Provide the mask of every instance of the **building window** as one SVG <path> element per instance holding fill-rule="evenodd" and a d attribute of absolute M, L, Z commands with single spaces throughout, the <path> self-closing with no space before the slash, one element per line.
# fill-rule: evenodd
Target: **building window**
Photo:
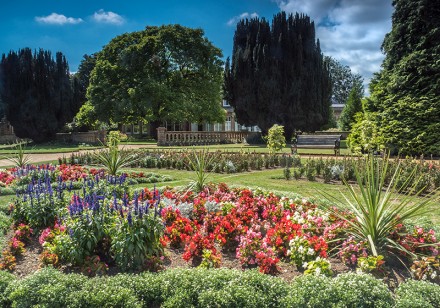
<path fill-rule="evenodd" d="M 223 100 L 223 107 L 231 107 L 229 103 L 230 102 L 228 102 L 225 100 Z"/>
<path fill-rule="evenodd" d="M 225 124 L 225 131 L 231 131 L 231 118 L 229 115 L 226 119 Z"/>

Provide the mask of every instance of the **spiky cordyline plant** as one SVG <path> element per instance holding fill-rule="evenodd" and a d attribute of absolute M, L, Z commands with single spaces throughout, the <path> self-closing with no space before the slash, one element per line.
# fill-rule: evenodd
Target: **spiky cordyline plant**
<path fill-rule="evenodd" d="M 128 152 L 124 150 L 119 150 L 118 145 L 114 146 L 111 146 L 107 149 L 101 150 L 94 153 L 94 156 L 100 166 L 104 168 L 110 175 L 117 175 L 121 168 L 126 167 L 135 161 L 133 156 Z"/>
<path fill-rule="evenodd" d="M 7 159 L 11 162 L 12 162 L 15 167 L 22 168 L 24 167 L 30 162 L 31 158 L 29 154 L 25 153 L 25 145 L 22 144 L 24 143 L 17 140 L 13 145 L 14 150 L 15 148 L 15 153 L 10 157 L 4 157 Z"/>
<path fill-rule="evenodd" d="M 206 185 L 208 177 L 208 168 L 213 162 L 216 159 L 217 155 L 210 153 L 208 149 L 204 149 L 199 151 L 194 150 L 190 151 L 190 153 L 186 155 L 188 159 L 189 167 L 194 170 L 196 175 L 196 179 L 191 183 L 191 187 L 198 191 L 202 191 Z"/>
<path fill-rule="evenodd" d="M 374 158 L 371 154 L 365 158 L 365 171 L 362 173 L 357 166 L 355 169 L 356 181 L 359 187 L 360 193 L 355 190 L 344 178 L 343 183 L 348 189 L 348 195 L 342 194 L 351 211 L 355 214 L 356 220 L 348 220 L 336 212 L 335 214 L 348 222 L 351 228 L 348 233 L 360 241 L 366 241 L 367 244 L 374 256 L 395 250 L 402 251 L 408 254 L 414 255 L 390 238 L 390 233 L 396 229 L 397 225 L 407 220 L 429 212 L 429 205 L 439 201 L 439 196 L 436 190 L 427 196 L 419 196 L 424 188 L 418 191 L 414 191 L 418 181 L 408 188 L 411 178 L 415 176 L 415 169 L 404 183 L 404 187 L 407 192 L 400 195 L 395 187 L 401 173 L 400 164 L 397 167 L 388 186 L 385 183 L 386 176 L 389 164 L 389 155 L 382 159 Z"/>

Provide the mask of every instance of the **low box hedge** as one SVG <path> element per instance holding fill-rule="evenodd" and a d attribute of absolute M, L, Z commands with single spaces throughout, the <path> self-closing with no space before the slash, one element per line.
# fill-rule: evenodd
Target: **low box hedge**
<path fill-rule="evenodd" d="M 440 307 L 440 286 L 435 284 L 411 280 L 401 284 L 393 295 L 384 283 L 370 275 L 364 274 L 346 273 L 333 278 L 310 276 L 300 276 L 289 283 L 279 278 L 261 274 L 254 270 L 244 271 L 225 269 L 212 270 L 198 269 L 175 269 L 157 273 L 123 274 L 107 277 L 87 278 L 78 274 L 64 274 L 53 268 L 45 268 L 23 279 L 18 279 L 6 272 L 0 272 L 0 303 L 2 307 L 165 307 L 372 307 Z"/>

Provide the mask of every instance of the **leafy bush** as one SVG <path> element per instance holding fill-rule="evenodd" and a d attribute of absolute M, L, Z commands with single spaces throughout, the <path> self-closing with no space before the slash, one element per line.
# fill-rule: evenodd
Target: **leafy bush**
<path fill-rule="evenodd" d="M 421 281 L 409 280 L 399 285 L 396 291 L 396 307 L 403 308 L 429 308 L 440 307 L 440 286 L 429 282 Z"/>
<path fill-rule="evenodd" d="M 0 271 L 0 305 L 4 307 L 7 306 L 8 306 L 9 301 L 7 295 L 7 293 L 5 291 L 9 285 L 9 284 L 15 280 L 15 276 L 12 274 L 8 272 L 4 271 Z"/>
<path fill-rule="evenodd" d="M 279 151 L 285 147 L 286 145 L 286 140 L 284 134 L 284 126 L 281 126 L 277 124 L 275 124 L 269 129 L 267 139 L 267 149 L 268 147 L 270 153 L 275 153 Z"/>
<path fill-rule="evenodd" d="M 95 278 L 87 281 L 82 287 L 82 288 L 71 293 L 69 297 L 69 307 L 134 307 L 132 308 L 142 307 L 142 302 L 137 297 L 132 289 L 117 283 L 112 280 L 104 278 Z"/>
<path fill-rule="evenodd" d="M 59 210 L 67 206 L 67 201 L 61 190 L 55 192 L 51 184 L 49 178 L 47 181 L 43 183 L 39 181 L 35 184 L 30 184 L 25 192 L 15 202 L 12 216 L 15 222 L 21 222 L 28 223 L 33 228 L 42 228 L 53 225 L 59 213 Z"/>
<path fill-rule="evenodd" d="M 35 306 L 42 307 L 68 307 L 71 299 L 70 295 L 72 292 L 81 290 L 87 279 L 87 278 L 81 275 L 73 274 L 66 275 L 52 268 L 45 268 L 21 280 L 16 280 L 10 283 L 6 289 L 4 294 L 9 294 L 8 299 L 12 302 L 12 306 L 17 307 L 31 307 Z"/>
<path fill-rule="evenodd" d="M 330 307 L 337 302 L 337 293 L 331 282 L 333 281 L 330 278 L 323 276 L 306 275 L 295 278 L 291 283 L 289 287 L 287 296 L 282 301 L 283 307 L 310 307 L 323 308 Z"/>
<path fill-rule="evenodd" d="M 391 293 L 384 283 L 370 275 L 364 274 L 346 273 L 338 276 L 332 281 L 334 287 L 336 291 L 336 297 L 339 303 L 346 307 L 393 307 L 394 301 Z"/>

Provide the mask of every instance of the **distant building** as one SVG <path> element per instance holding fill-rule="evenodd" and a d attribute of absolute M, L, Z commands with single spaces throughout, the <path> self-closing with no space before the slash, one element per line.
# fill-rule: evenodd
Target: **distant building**
<path fill-rule="evenodd" d="M 343 109 L 345 106 L 345 104 L 332 104 L 331 107 L 333 110 L 333 111 L 336 121 L 339 120 L 340 117 Z"/>

